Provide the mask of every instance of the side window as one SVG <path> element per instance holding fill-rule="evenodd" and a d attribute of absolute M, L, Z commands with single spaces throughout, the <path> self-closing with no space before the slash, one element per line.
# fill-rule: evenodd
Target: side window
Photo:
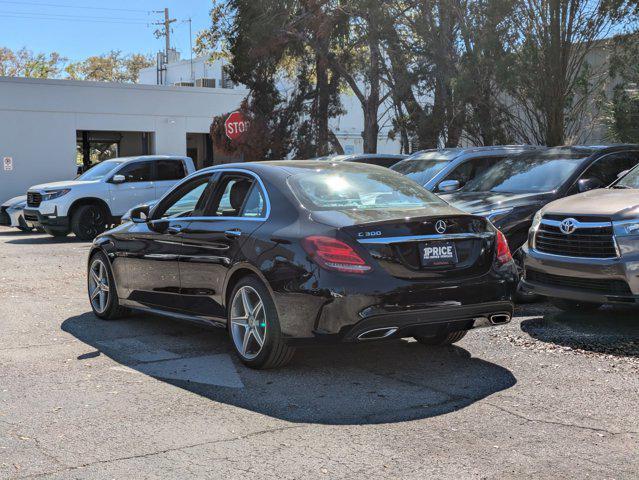
<path fill-rule="evenodd" d="M 209 182 L 210 176 L 208 175 L 193 180 L 187 183 L 170 194 L 160 206 L 158 211 L 153 214 L 154 219 L 162 218 L 166 218 L 190 216 L 197 216 L 202 214 L 210 191 Z"/>
<path fill-rule="evenodd" d="M 445 180 L 457 180 L 462 188 L 473 176 L 473 161 L 467 161 L 457 166 L 457 167 L 446 176 Z"/>
<path fill-rule="evenodd" d="M 152 163 L 148 161 L 144 162 L 138 162 L 127 164 L 116 173 L 125 177 L 127 183 L 132 182 L 146 182 L 151 181 L 152 173 Z"/>
<path fill-rule="evenodd" d="M 242 217 L 258 218 L 265 216 L 266 206 L 264 194 L 259 186 L 252 177 L 245 176 L 240 174 L 224 174 L 220 180 L 216 195 L 212 203 L 211 211 L 213 216 Z"/>
<path fill-rule="evenodd" d="M 605 156 L 596 162 L 584 172 L 580 179 L 595 180 L 601 182 L 601 186 L 607 186 L 617 179 L 618 175 L 624 171 L 633 168 L 639 161 L 639 152 L 622 152 Z"/>
<path fill-rule="evenodd" d="M 156 160 L 157 176 L 157 181 L 164 181 L 177 180 L 185 177 L 185 171 L 183 163 L 181 160 Z"/>
<path fill-rule="evenodd" d="M 263 195 L 262 190 L 258 184 L 254 183 L 252 188 L 245 203 L 244 208 L 241 215 L 243 217 L 260 218 L 265 216 L 265 200 Z"/>

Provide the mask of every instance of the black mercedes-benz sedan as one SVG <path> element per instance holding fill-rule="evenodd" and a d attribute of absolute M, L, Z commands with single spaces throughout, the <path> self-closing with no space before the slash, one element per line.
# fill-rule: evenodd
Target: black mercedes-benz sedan
<path fill-rule="evenodd" d="M 222 165 L 198 171 L 173 188 L 151 209 L 142 205 L 131 212 L 131 221 L 101 235 L 93 243 L 88 264 L 88 292 L 93 312 L 102 319 L 113 319 L 132 309 L 214 324 L 227 328 L 239 360 L 254 368 L 278 367 L 288 362 L 297 346 L 331 341 L 358 342 L 410 336 L 425 344 L 449 344 L 461 339 L 472 328 L 509 322 L 513 310 L 512 297 L 518 278 L 505 237 L 485 219 L 458 211 L 405 176 L 382 167 L 346 162 L 282 161 Z"/>

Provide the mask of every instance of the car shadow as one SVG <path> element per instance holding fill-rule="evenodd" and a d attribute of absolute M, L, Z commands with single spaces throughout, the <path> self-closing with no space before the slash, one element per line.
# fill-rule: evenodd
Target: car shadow
<path fill-rule="evenodd" d="M 548 343 L 552 343 L 560 346 L 623 357 L 639 357 L 639 309 L 631 307 L 615 307 L 607 306 L 594 312 L 582 313 L 576 312 L 546 311 L 545 315 L 521 321 L 521 330 L 538 340 Z"/>
<path fill-rule="evenodd" d="M 5 243 L 20 245 L 41 245 L 52 244 L 75 243 L 90 243 L 88 242 L 82 242 L 74 236 L 58 237 L 54 237 L 46 234 L 42 234 L 39 236 L 35 236 L 27 238 L 22 238 L 11 240 L 9 240 Z"/>
<path fill-rule="evenodd" d="M 256 371 L 245 367 L 234 358 L 225 330 L 208 329 L 160 317 L 136 315 L 116 322 L 100 321 L 91 312 L 66 319 L 61 328 L 93 348 L 78 357 L 77 361 L 90 361 L 103 354 L 121 365 L 115 369 L 130 373 L 146 375 L 213 400 L 292 422 L 331 424 L 365 424 L 399 422 L 441 415 L 464 408 L 488 396 L 516 385 L 516 379 L 510 371 L 500 366 L 473 356 L 462 347 L 426 347 L 413 341 L 395 340 L 378 343 L 347 345 L 326 345 L 298 350 L 290 365 L 276 370 Z"/>

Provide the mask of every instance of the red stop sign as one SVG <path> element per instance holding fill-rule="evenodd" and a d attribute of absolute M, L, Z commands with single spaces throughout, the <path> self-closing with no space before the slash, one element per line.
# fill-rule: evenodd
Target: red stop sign
<path fill-rule="evenodd" d="M 244 117 L 243 113 L 239 111 L 235 111 L 229 115 L 225 122 L 225 131 L 228 138 L 232 140 L 235 140 L 242 136 L 248 129 L 249 125 L 249 121 Z"/>

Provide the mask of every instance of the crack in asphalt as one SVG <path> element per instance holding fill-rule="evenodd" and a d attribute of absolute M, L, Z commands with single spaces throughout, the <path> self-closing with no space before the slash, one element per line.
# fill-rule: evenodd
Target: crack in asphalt
<path fill-rule="evenodd" d="M 613 436 L 617 435 L 632 434 L 639 434 L 637 431 L 613 431 L 602 428 L 592 427 L 571 423 L 535 418 L 531 418 L 521 414 L 512 411 L 504 407 L 489 402 L 485 403 L 490 406 L 528 422 L 550 424 L 548 425 L 562 426 L 571 428 L 575 428 L 602 433 L 606 433 Z"/>
<path fill-rule="evenodd" d="M 142 458 L 146 458 L 167 453 L 183 451 L 188 449 L 202 446 L 236 441 L 251 438 L 265 434 L 300 428 L 305 427 L 305 425 L 291 425 L 271 429 L 267 429 L 231 438 L 208 441 L 155 451 L 132 455 L 100 460 L 95 461 L 79 465 L 71 466 L 61 469 L 23 476 L 18 476 L 13 478 L 37 478 L 91 467 L 97 465 L 102 465 L 122 461 Z"/>

